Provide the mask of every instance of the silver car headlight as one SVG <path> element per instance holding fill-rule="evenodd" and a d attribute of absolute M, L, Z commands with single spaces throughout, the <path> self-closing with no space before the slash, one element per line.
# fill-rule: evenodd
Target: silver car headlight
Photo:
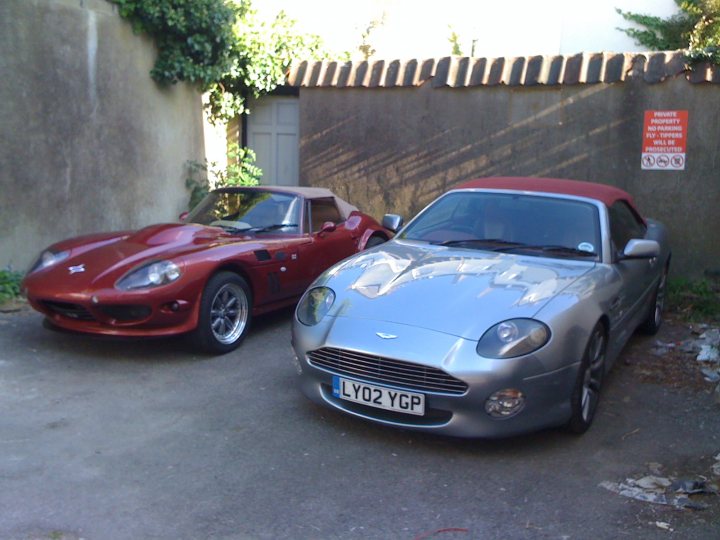
<path fill-rule="evenodd" d="M 531 319 L 511 319 L 497 324 L 486 331 L 479 341 L 476 349 L 478 354 L 486 358 L 507 359 L 531 353 L 542 347 L 549 341 L 550 335 L 549 328 L 541 322 Z"/>
<path fill-rule="evenodd" d="M 157 261 L 137 267 L 129 272 L 116 283 L 116 288 L 123 290 L 129 290 L 155 287 L 171 283 L 178 279 L 181 275 L 180 267 L 172 261 Z"/>
<path fill-rule="evenodd" d="M 30 268 L 29 273 L 44 269 L 54 265 L 68 258 L 70 251 L 68 250 L 60 251 L 44 250 L 39 256 Z"/>
<path fill-rule="evenodd" d="M 333 305 L 335 298 L 335 294 L 332 289 L 325 287 L 317 287 L 307 290 L 298 304 L 296 314 L 299 321 L 306 326 L 313 326 L 320 322 Z"/>

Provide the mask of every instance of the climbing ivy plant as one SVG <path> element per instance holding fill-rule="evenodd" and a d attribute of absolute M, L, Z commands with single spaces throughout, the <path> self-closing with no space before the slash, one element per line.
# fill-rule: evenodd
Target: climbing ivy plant
<path fill-rule="evenodd" d="M 157 45 L 158 55 L 150 76 L 160 84 L 192 83 L 209 96 L 208 105 L 211 120 L 226 120 L 245 111 L 248 97 L 257 97 L 270 91 L 284 82 L 286 72 L 293 58 L 320 58 L 325 56 L 319 36 L 298 33 L 295 29 L 295 22 L 282 11 L 271 22 L 260 19 L 250 0 L 110 0 L 119 6 L 120 15 L 130 21 L 135 31 L 149 35 Z"/>
<path fill-rule="evenodd" d="M 247 97 L 259 97 L 284 83 L 286 73 L 292 61 L 296 58 L 324 58 L 329 55 L 324 51 L 321 39 L 315 35 L 297 33 L 294 28 L 295 22 L 282 11 L 270 22 L 261 20 L 250 6 L 250 2 L 246 0 L 243 15 L 237 19 L 234 29 L 236 39 L 229 69 L 213 84 L 209 94 L 209 108 L 212 117 L 226 119 L 245 110 Z"/>
<path fill-rule="evenodd" d="M 651 50 L 671 50 L 684 49 L 686 57 L 691 63 L 707 61 L 720 65 L 720 0 L 674 0 L 681 11 L 668 18 L 616 10 L 624 19 L 642 27 L 641 29 L 633 28 L 619 29 L 637 42 Z"/>
<path fill-rule="evenodd" d="M 158 53 L 151 75 L 159 83 L 172 84 L 182 81 L 200 84 L 205 90 L 231 68 L 236 40 L 233 28 L 236 19 L 241 16 L 247 8 L 244 3 L 230 4 L 222 0 L 111 0 L 119 6 L 120 15 L 130 21 L 136 33 L 144 33 L 152 37 L 157 45 Z"/>
<path fill-rule="evenodd" d="M 189 211 L 194 208 L 210 190 L 222 187 L 243 186 L 251 186 L 259 184 L 263 174 L 261 169 L 256 166 L 256 154 L 250 148 L 242 148 L 235 143 L 228 145 L 227 154 L 227 165 L 224 169 L 216 163 L 205 160 L 203 162 L 193 161 L 187 161 L 188 175 L 186 179 L 186 186 L 190 191 Z"/>

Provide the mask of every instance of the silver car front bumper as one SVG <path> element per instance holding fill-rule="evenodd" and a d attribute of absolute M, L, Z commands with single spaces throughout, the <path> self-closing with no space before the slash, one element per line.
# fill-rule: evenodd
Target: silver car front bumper
<path fill-rule="evenodd" d="M 504 360 L 482 358 L 476 352 L 477 341 L 421 328 L 374 320 L 325 317 L 317 326 L 307 327 L 295 320 L 293 328 L 293 345 L 296 355 L 301 389 L 305 395 L 315 402 L 370 421 L 405 428 L 461 437 L 504 437 L 565 423 L 570 417 L 570 399 L 579 364 L 579 358 L 566 359 L 568 347 L 552 340 L 535 354 Z M 417 366 L 437 369 L 466 385 L 464 390 L 451 392 L 434 389 L 421 389 L 385 379 L 381 371 L 366 370 L 359 374 L 318 364 L 311 359 L 313 352 L 321 350 L 349 351 L 351 356 L 373 357 L 406 363 L 413 369 Z M 399 413 L 352 402 L 333 395 L 333 377 L 338 375 L 348 379 L 401 390 L 423 393 L 425 397 L 425 414 L 421 416 Z M 486 412 L 485 405 L 491 394 L 504 389 L 518 389 L 526 399 L 523 408 L 513 416 L 496 418 Z"/>

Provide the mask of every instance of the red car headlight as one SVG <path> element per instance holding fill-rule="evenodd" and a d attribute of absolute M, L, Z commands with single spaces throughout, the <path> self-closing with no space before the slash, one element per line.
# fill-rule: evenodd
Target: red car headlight
<path fill-rule="evenodd" d="M 54 251 L 49 249 L 42 252 L 30 268 L 27 274 L 50 267 L 68 258 L 71 252 L 67 250 L 63 251 Z"/>
<path fill-rule="evenodd" d="M 155 287 L 171 283 L 179 279 L 182 273 L 180 267 L 172 261 L 156 261 L 137 267 L 129 272 L 116 283 L 116 288 L 123 290 L 130 290 Z"/>

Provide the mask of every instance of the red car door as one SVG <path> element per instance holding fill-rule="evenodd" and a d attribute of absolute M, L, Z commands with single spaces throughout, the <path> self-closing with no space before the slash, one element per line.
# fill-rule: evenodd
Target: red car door
<path fill-rule="evenodd" d="M 308 232 L 309 242 L 298 246 L 297 259 L 299 271 L 298 277 L 298 285 L 302 291 L 322 272 L 337 262 L 357 252 L 357 231 L 352 231 L 347 230 L 342 216 L 337 207 L 333 197 L 311 199 L 307 200 L 305 207 L 304 226 Z"/>

